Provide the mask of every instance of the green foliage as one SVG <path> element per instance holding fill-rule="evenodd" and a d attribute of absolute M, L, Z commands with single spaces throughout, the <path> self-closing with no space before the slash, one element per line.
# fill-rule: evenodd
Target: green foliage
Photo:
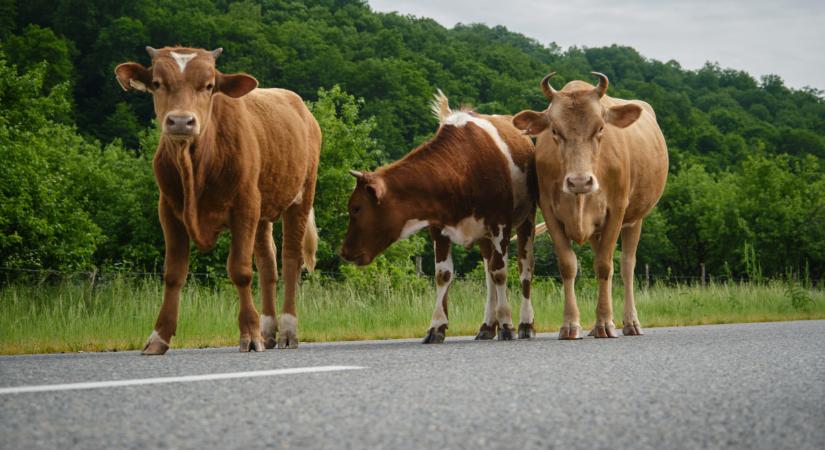
<path fill-rule="evenodd" d="M 555 87 L 574 79 L 592 80 L 591 69 L 609 75 L 612 96 L 643 99 L 653 106 L 670 148 L 671 174 L 665 196 L 643 227 L 637 267 L 649 264 L 653 274 L 697 275 L 700 262 L 714 275 L 746 276 L 756 264 L 767 277 L 808 266 L 813 280 L 825 278 L 825 177 L 825 102 L 822 91 L 810 88 L 790 90 L 776 74 L 757 79 L 744 72 L 707 64 L 699 70 L 684 70 L 677 62 L 649 60 L 630 47 L 570 48 L 565 51 L 498 26 L 460 25 L 448 30 L 431 19 L 373 12 L 364 1 L 283 0 L 102 2 L 89 0 L 33 0 L 0 3 L 0 46 L 10 62 L 0 67 L 0 139 L 3 161 L 0 212 L 0 264 L 30 267 L 75 268 L 107 265 L 159 269 L 163 247 L 155 210 L 157 192 L 149 167 L 156 139 L 151 96 L 135 92 L 123 93 L 111 74 L 117 64 L 131 59 L 149 65 L 144 46 L 185 45 L 208 48 L 225 47 L 218 66 L 225 72 L 245 71 L 256 76 L 264 87 L 279 86 L 295 91 L 306 99 L 325 131 L 315 210 L 321 237 L 318 267 L 324 271 L 339 271 L 336 253 L 346 227 L 346 200 L 352 185 L 348 168 L 371 168 L 401 157 L 435 131 L 427 103 L 437 87 L 445 91 L 454 105 L 469 104 L 482 112 L 511 114 L 527 108 L 544 109 L 547 103 L 536 85 L 545 72 L 558 71 Z M 210 254 L 192 253 L 192 271 L 223 273 L 228 242 L 224 236 Z M 538 274 L 558 274 L 549 241 L 537 240 Z M 467 273 L 478 265 L 478 253 L 455 247 L 454 256 L 458 273 Z M 404 243 L 398 255 L 376 265 L 411 264 Z M 420 249 L 421 237 L 409 244 L 425 254 L 425 271 L 431 271 L 430 248 Z M 584 273 L 591 271 L 587 246 L 580 254 Z"/>

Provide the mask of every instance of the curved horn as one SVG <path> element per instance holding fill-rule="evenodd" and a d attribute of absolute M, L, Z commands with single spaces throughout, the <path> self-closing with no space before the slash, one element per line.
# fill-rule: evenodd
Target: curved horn
<path fill-rule="evenodd" d="M 607 76 L 601 73 L 597 72 L 590 72 L 599 78 L 599 82 L 596 88 L 595 88 L 599 98 L 604 96 L 608 87 L 609 82 Z"/>
<path fill-rule="evenodd" d="M 151 59 L 154 59 L 157 52 L 158 51 L 154 48 L 150 46 L 146 46 L 145 48 Z"/>
<path fill-rule="evenodd" d="M 361 172 L 354 170 L 349 170 L 349 174 L 358 179 L 362 179 L 364 176 L 365 175 Z"/>
<path fill-rule="evenodd" d="M 548 80 L 556 74 L 556 72 L 551 72 L 543 78 L 540 84 L 543 93 L 548 100 L 552 103 L 553 97 L 557 92 L 550 84 Z"/>
<path fill-rule="evenodd" d="M 223 50 L 222 46 L 217 48 L 211 51 L 211 53 L 213 57 L 215 60 L 222 54 Z"/>

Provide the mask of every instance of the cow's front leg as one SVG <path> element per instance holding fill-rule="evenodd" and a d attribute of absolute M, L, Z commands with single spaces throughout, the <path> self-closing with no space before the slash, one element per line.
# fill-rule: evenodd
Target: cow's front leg
<path fill-rule="evenodd" d="M 238 320 L 240 333 L 239 348 L 241 352 L 258 351 L 263 351 L 265 347 L 261 334 L 259 316 L 253 302 L 251 285 L 253 276 L 252 269 L 252 257 L 259 216 L 257 203 L 247 205 L 239 205 L 232 213 L 230 220 L 231 242 L 230 252 L 227 263 L 227 270 L 231 280 L 235 286 L 239 297 L 239 313 Z"/>
<path fill-rule="evenodd" d="M 142 355 L 162 355 L 169 349 L 171 337 L 175 335 L 177 322 L 181 290 L 188 274 L 189 254 L 189 239 L 185 227 L 174 215 L 162 197 L 158 207 L 165 243 L 163 302 L 153 330 L 142 351 Z"/>
<path fill-rule="evenodd" d="M 490 340 L 496 337 L 498 326 L 498 322 L 495 314 L 497 302 L 497 296 L 494 281 L 489 269 L 493 253 L 493 247 L 492 242 L 487 239 L 483 239 L 478 242 L 483 260 L 486 284 L 487 295 L 484 320 L 475 339 L 478 340 Z"/>
<path fill-rule="evenodd" d="M 518 264 L 520 275 L 520 279 L 522 298 L 520 313 L 520 321 L 518 329 L 518 335 L 519 339 L 529 339 L 535 337 L 534 318 L 534 313 L 531 300 L 531 286 L 534 267 L 534 253 L 533 244 L 535 231 L 533 223 L 533 218 L 535 215 L 535 210 L 533 210 L 527 220 L 522 223 L 517 230 L 518 238 Z"/>
<path fill-rule="evenodd" d="M 431 227 L 430 234 L 434 242 L 435 258 L 435 272 L 436 294 L 435 304 L 430 327 L 423 341 L 424 344 L 443 343 L 448 325 L 448 290 L 454 277 L 454 269 L 451 254 L 451 242 L 449 238 L 441 234 L 441 228 Z"/>
<path fill-rule="evenodd" d="M 572 340 L 581 339 L 583 335 L 580 323 L 580 314 L 574 289 L 578 263 L 569 238 L 564 233 L 562 226 L 552 215 L 548 205 L 542 205 L 548 232 L 552 240 L 560 269 L 564 293 L 564 303 L 563 321 L 559 333 L 559 340 Z"/>
<path fill-rule="evenodd" d="M 612 297 L 613 254 L 621 227 L 621 221 L 614 218 L 623 216 L 623 211 L 609 218 L 600 236 L 593 236 L 590 240 L 591 246 L 594 250 L 594 268 L 599 286 L 598 299 L 596 310 L 596 322 L 590 335 L 599 338 L 613 338 L 618 337 L 613 320 Z"/>
<path fill-rule="evenodd" d="M 492 242 L 493 246 L 493 254 L 488 269 L 494 283 L 497 298 L 496 313 L 496 318 L 499 325 L 498 340 L 512 340 L 514 336 L 514 330 L 512 318 L 512 311 L 507 296 L 507 247 L 509 242 L 510 228 L 502 224 L 493 234 Z"/>

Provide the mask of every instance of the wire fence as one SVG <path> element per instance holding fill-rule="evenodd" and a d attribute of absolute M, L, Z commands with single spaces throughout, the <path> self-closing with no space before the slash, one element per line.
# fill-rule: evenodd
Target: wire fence
<path fill-rule="evenodd" d="M 39 283 L 58 281 L 86 281 L 92 285 L 120 278 L 133 279 L 163 279 L 163 272 L 120 269 L 109 270 L 105 271 L 99 270 L 65 270 L 11 267 L 0 267 L 0 283 L 5 284 L 21 279 L 34 280 Z M 635 273 L 635 282 L 644 286 L 650 286 L 656 284 L 690 284 L 701 285 L 717 283 L 745 283 L 759 281 L 747 276 L 721 275 L 706 274 L 702 275 L 677 275 L 668 273 L 662 274 L 650 273 L 648 267 L 646 271 Z M 224 269 L 207 272 L 188 272 L 188 279 L 196 281 L 211 282 L 228 281 L 228 275 Z M 345 281 L 347 277 L 345 273 L 338 271 L 315 270 L 312 276 L 319 276 L 334 281 Z M 542 274 L 531 277 L 534 281 L 538 282 L 551 280 L 561 283 L 562 279 L 560 275 L 548 274 Z M 461 280 L 469 280 L 474 278 L 469 274 L 456 274 L 455 278 Z M 418 277 L 434 280 L 434 275 L 419 273 Z M 614 272 L 614 279 L 621 279 L 620 275 Z M 589 277 L 578 273 L 577 278 Z M 787 277 L 781 277 L 777 280 L 787 280 Z M 305 278 L 310 276 L 304 271 Z M 792 278 L 796 282 L 796 275 Z M 808 282 L 812 285 L 818 284 Z"/>

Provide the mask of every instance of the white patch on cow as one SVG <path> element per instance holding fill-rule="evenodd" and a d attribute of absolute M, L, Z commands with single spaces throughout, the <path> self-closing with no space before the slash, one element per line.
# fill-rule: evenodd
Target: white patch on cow
<path fill-rule="evenodd" d="M 279 324 L 278 328 L 281 334 L 287 336 L 297 336 L 297 317 L 291 314 L 286 313 L 282 313 L 279 320 Z"/>
<path fill-rule="evenodd" d="M 153 332 L 152 332 L 147 340 L 146 345 L 148 345 L 154 342 L 160 342 L 168 347 L 170 346 L 168 342 L 161 338 L 157 331 L 153 329 Z"/>
<path fill-rule="evenodd" d="M 485 314 L 484 323 L 491 327 L 496 322 L 495 313 L 497 300 L 497 296 L 495 286 L 492 275 L 489 271 L 488 261 L 485 259 L 483 260 L 487 291 L 487 302 L 485 308 Z"/>
<path fill-rule="evenodd" d="M 505 250 L 502 246 L 502 242 L 505 237 L 503 231 L 505 225 L 499 225 L 499 230 L 496 234 L 491 237 L 491 241 L 492 241 L 494 245 L 494 249 L 498 250 L 500 253 L 504 254 Z"/>
<path fill-rule="evenodd" d="M 534 320 L 534 312 L 530 298 L 524 298 L 522 302 L 520 310 L 520 323 L 528 324 L 532 324 Z"/>
<path fill-rule="evenodd" d="M 402 229 L 398 239 L 400 240 L 406 238 L 429 225 L 428 221 L 417 219 L 411 219 L 406 221 Z"/>
<path fill-rule="evenodd" d="M 473 215 L 460 220 L 455 226 L 444 226 L 442 230 L 442 235 L 449 237 L 452 242 L 466 247 L 472 244 L 477 240 L 489 234 L 484 223 L 484 219 L 476 219 Z"/>
<path fill-rule="evenodd" d="M 197 56 L 197 53 L 193 53 L 183 54 L 175 52 L 170 52 L 170 54 L 177 64 L 180 69 L 181 73 L 183 73 L 188 63 Z"/>
<path fill-rule="evenodd" d="M 302 188 L 295 197 L 291 203 L 293 205 L 299 205 L 302 201 L 303 199 L 304 189 Z"/>
<path fill-rule="evenodd" d="M 268 315 L 261 315 L 260 326 L 261 333 L 264 338 L 271 337 L 275 335 L 276 331 L 276 326 L 275 317 Z"/>
<path fill-rule="evenodd" d="M 129 78 L 129 82 L 130 86 L 139 91 L 147 91 L 145 84 L 137 80 Z"/>
<path fill-rule="evenodd" d="M 458 127 L 463 127 L 468 123 L 472 123 L 480 127 L 492 138 L 496 145 L 508 161 L 508 165 L 510 170 L 513 193 L 514 207 L 517 207 L 527 201 L 528 197 L 528 190 L 526 177 L 526 173 L 514 163 L 511 152 L 507 144 L 501 137 L 496 127 L 489 121 L 482 118 L 472 116 L 465 112 L 458 112 L 449 117 L 445 120 L 445 124 L 452 124 Z"/>
<path fill-rule="evenodd" d="M 441 326 L 448 323 L 448 319 L 443 307 L 443 300 L 446 295 L 453 278 L 454 272 L 453 263 L 451 254 L 448 254 L 445 260 L 435 264 L 437 292 L 436 293 L 436 300 L 431 323 L 431 327 L 436 329 Z M 446 272 L 450 273 L 450 278 L 448 282 L 441 285 L 438 282 L 438 275 Z"/>
<path fill-rule="evenodd" d="M 630 222 L 632 223 L 628 223 L 622 224 L 621 228 L 628 228 L 632 227 L 636 225 L 636 222 Z"/>

